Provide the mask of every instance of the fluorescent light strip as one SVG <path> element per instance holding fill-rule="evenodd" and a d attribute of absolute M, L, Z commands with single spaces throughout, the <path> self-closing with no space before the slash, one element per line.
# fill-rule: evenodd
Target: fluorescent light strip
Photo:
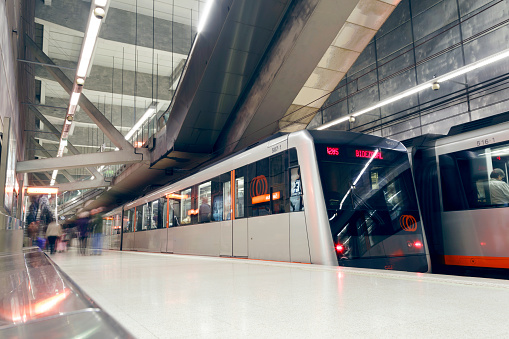
<path fill-rule="evenodd" d="M 375 105 L 359 111 L 347 116 L 342 117 L 329 122 L 317 128 L 317 130 L 323 130 L 349 120 L 351 116 L 356 117 L 381 107 L 417 93 L 430 88 L 434 82 L 442 83 L 458 76 L 463 75 L 474 70 L 504 59 L 509 57 L 509 48 L 503 51 L 460 68 L 444 75 L 428 81 L 411 89 L 405 91 L 397 95 L 382 101 Z"/>
<path fill-rule="evenodd" d="M 58 170 L 53 170 L 52 177 L 51 176 L 50 186 L 54 186 L 58 172 Z"/>
<path fill-rule="evenodd" d="M 76 106 L 78 104 L 80 96 L 80 93 L 74 92 L 73 92 L 71 96 L 70 102 L 70 106 Z M 70 112 L 70 109 L 69 110 Z"/>
<path fill-rule="evenodd" d="M 95 9 L 100 10 L 104 15 L 104 9 L 97 6 L 90 14 L 89 22 L 84 37 L 84 39 L 76 73 L 76 76 L 82 80 L 80 85 L 82 85 L 87 74 L 98 35 L 102 20 L 95 16 Z M 70 116 L 73 116 L 77 107 L 81 93 L 76 92 L 76 86 L 74 86 L 71 96 L 68 111 L 67 109 L 66 117 L 57 153 L 56 157 L 62 157 L 66 146 L 67 146 L 67 141 L 68 133 L 65 126 L 72 124 L 72 120 L 66 119 Z M 94 5 L 104 7 L 107 5 L 107 0 L 95 0 Z M 54 170 L 52 176 L 51 185 L 54 185 L 59 170 Z"/>
<path fill-rule="evenodd" d="M 198 26 L 197 28 L 197 32 L 200 33 L 203 29 L 210 13 L 212 7 L 213 1 L 214 0 L 209 0 L 207 3 L 205 8 L 203 12 L 202 11 L 202 16 Z"/>
<path fill-rule="evenodd" d="M 156 111 L 156 106 L 150 106 L 145 113 L 138 121 L 128 133 L 126 134 L 125 139 L 128 140 L 133 136 L 136 131 L 140 128 L 142 124 L 152 116 Z"/>
<path fill-rule="evenodd" d="M 89 66 L 94 48 L 98 35 L 99 29 L 101 24 L 101 20 L 94 16 L 93 11 L 91 14 L 90 20 L 85 37 L 85 43 L 84 41 L 82 52 L 77 71 L 77 77 L 86 77 Z"/>

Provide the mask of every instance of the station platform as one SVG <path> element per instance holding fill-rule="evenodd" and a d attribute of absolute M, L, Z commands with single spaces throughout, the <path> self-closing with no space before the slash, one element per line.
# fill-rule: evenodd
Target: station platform
<path fill-rule="evenodd" d="M 64 253 L 57 253 L 51 257 L 91 298 L 137 338 L 309 338 L 313 337 L 328 338 L 338 337 L 349 338 L 457 338 L 461 337 L 490 338 L 509 337 L 509 329 L 506 325 L 509 300 L 509 281 L 414 273 L 343 268 L 303 264 L 237 259 L 131 252 L 103 251 L 102 256 L 79 256 L 75 250 Z"/>

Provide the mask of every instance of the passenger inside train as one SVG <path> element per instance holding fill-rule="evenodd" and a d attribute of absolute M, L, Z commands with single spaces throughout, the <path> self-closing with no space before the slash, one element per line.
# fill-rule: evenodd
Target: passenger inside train
<path fill-rule="evenodd" d="M 499 168 L 495 168 L 492 172 L 491 171 L 489 184 L 491 204 L 505 204 L 509 203 L 509 185 L 505 182 L 503 180 L 506 176 L 503 170 Z"/>

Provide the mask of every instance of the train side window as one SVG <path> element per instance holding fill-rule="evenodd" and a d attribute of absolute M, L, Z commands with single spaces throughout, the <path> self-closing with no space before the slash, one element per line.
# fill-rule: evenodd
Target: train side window
<path fill-rule="evenodd" d="M 162 229 L 163 228 L 167 228 L 168 219 L 168 206 L 169 208 L 168 199 L 165 197 L 161 198 L 160 197 L 160 201 L 159 205 L 161 206 L 161 214 L 162 218 L 160 224 Z"/>
<path fill-rule="evenodd" d="M 136 217 L 136 231 L 142 231 L 143 219 L 143 205 L 142 205 L 135 207 Z"/>
<path fill-rule="evenodd" d="M 297 152 L 296 148 L 290 148 L 288 151 L 289 167 L 291 167 L 298 166 L 299 164 L 298 159 Z"/>
<path fill-rule="evenodd" d="M 199 205 L 198 212 L 198 223 L 206 223 L 210 222 L 211 218 L 212 211 L 211 206 L 211 194 L 212 188 L 211 181 L 202 184 L 198 186 L 198 200 L 199 198 L 198 205 Z"/>
<path fill-rule="evenodd" d="M 229 172 L 213 179 L 211 185 L 211 202 L 212 200 L 211 209 L 212 207 L 211 217 L 212 221 L 221 221 L 226 220 L 225 204 L 226 198 L 228 202 L 228 209 L 229 211 L 230 192 L 228 189 L 228 196 L 225 197 L 224 188 L 227 182 L 229 185 L 231 178 L 231 174 Z"/>
<path fill-rule="evenodd" d="M 290 168 L 290 212 L 304 211 L 303 199 L 303 195 L 302 182 L 300 172 L 300 167 L 299 166 Z"/>
<path fill-rule="evenodd" d="M 142 230 L 146 230 L 150 229 L 151 219 L 151 204 L 149 203 L 147 203 L 143 205 L 143 219 Z"/>
<path fill-rule="evenodd" d="M 442 155 L 439 157 L 443 207 L 444 211 L 453 211 L 484 208 L 505 207 L 509 205 L 508 165 L 509 161 L 509 148 L 506 144 L 502 146 L 479 148 Z"/>
<path fill-rule="evenodd" d="M 181 219 L 181 223 L 182 225 L 186 225 L 191 224 L 191 215 L 195 212 L 192 208 L 192 206 L 191 187 L 180 192 L 181 198 L 181 207 L 180 211 Z"/>
<path fill-rule="evenodd" d="M 113 234 L 120 234 L 122 225 L 121 224 L 121 214 L 116 214 L 114 217 L 114 230 Z"/>
<path fill-rule="evenodd" d="M 269 184 L 270 174 L 269 158 L 266 158 L 246 166 L 247 170 L 247 187 L 248 195 L 247 193 L 248 216 L 251 217 L 269 215 L 271 214 L 270 188 Z"/>
<path fill-rule="evenodd" d="M 231 203 L 231 181 L 229 180 L 223 183 L 223 201 L 224 205 L 223 210 L 223 219 L 226 220 L 231 220 L 231 214 L 232 210 Z"/>
<path fill-rule="evenodd" d="M 150 228 L 153 229 L 157 229 L 162 227 L 161 219 L 160 215 L 161 211 L 159 207 L 159 200 L 155 200 L 151 202 L 151 211 Z"/>
<path fill-rule="evenodd" d="M 285 204 L 287 196 L 286 174 L 285 157 L 286 153 L 282 152 L 269 158 L 270 171 L 269 184 L 269 195 L 272 194 L 272 197 L 270 209 L 272 214 L 277 214 L 285 212 Z"/>
<path fill-rule="evenodd" d="M 247 166 L 243 167 L 235 170 L 235 189 L 234 193 L 235 201 L 235 218 L 238 219 L 246 217 L 246 203 L 245 186 L 246 170 Z"/>
<path fill-rule="evenodd" d="M 133 232 L 134 228 L 134 208 L 131 208 L 131 209 L 124 212 L 124 233 L 128 233 Z"/>
<path fill-rule="evenodd" d="M 168 217 L 169 223 L 168 227 L 171 227 L 180 226 L 181 220 L 181 201 L 183 197 L 178 193 L 171 193 L 167 195 L 169 207 L 167 208 L 169 215 Z"/>

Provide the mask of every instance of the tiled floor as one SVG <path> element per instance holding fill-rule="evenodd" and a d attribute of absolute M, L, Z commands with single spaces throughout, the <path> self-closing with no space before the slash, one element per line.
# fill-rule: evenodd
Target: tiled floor
<path fill-rule="evenodd" d="M 58 253 L 51 257 L 70 277 L 102 307 L 138 338 L 398 338 L 509 338 L 509 281 L 328 267 L 298 264 L 178 255 L 105 251 L 102 256 L 81 257 L 72 251 L 64 254 Z"/>

